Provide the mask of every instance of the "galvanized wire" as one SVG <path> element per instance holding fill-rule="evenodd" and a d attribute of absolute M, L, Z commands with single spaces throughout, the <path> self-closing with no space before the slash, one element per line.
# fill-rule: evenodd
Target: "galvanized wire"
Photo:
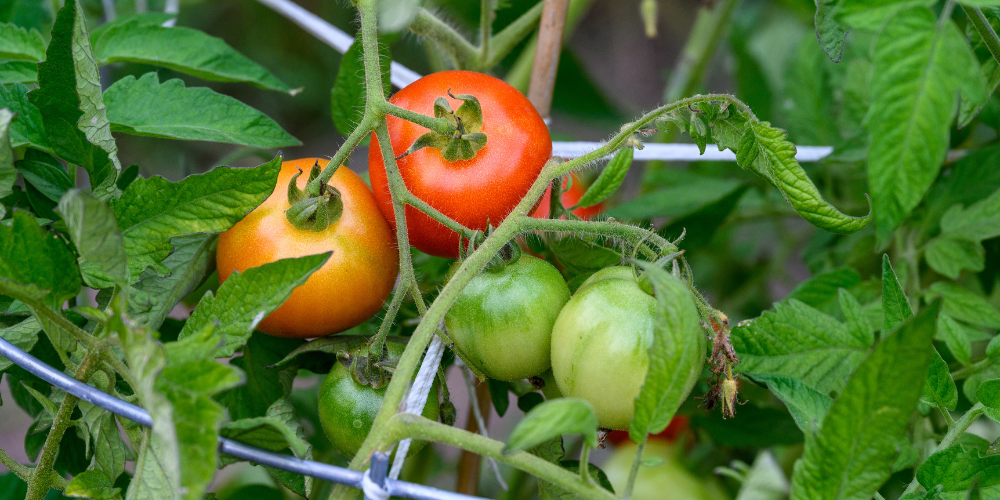
<path fill-rule="evenodd" d="M 144 409 L 110 395 L 77 380 L 59 371 L 20 349 L 4 339 L 0 337 L 0 355 L 45 381 L 87 402 L 147 427 L 152 427 L 152 419 Z M 219 437 L 219 452 L 255 463 L 319 479 L 347 485 L 357 488 L 362 488 L 364 473 L 322 463 L 298 458 L 265 450 L 229 439 Z M 420 500 L 485 500 L 479 497 L 455 493 L 413 483 L 385 478 L 383 487 L 391 496 Z M 387 459 L 381 474 L 385 477 Z"/>

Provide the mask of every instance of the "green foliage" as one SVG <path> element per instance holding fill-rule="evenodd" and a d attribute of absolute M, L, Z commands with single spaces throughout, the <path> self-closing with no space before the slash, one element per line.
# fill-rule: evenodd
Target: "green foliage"
<path fill-rule="evenodd" d="M 627 147 L 620 150 L 605 167 L 597 179 L 591 185 L 577 203 L 578 206 L 586 207 L 595 205 L 606 199 L 616 191 L 623 181 L 631 165 L 634 152 L 632 148 Z"/>
<path fill-rule="evenodd" d="M 587 447 L 593 448 L 597 446 L 598 421 L 591 404 L 584 400 L 576 398 L 560 398 L 542 403 L 529 411 L 513 430 L 503 453 L 514 453 L 530 449 L 563 435 L 572 434 L 581 434 Z"/>
<path fill-rule="evenodd" d="M 302 144 L 264 114 L 232 98 L 205 88 L 187 88 L 181 80 L 175 79 L 160 83 L 156 73 L 147 73 L 137 80 L 133 77 L 126 77 L 118 81 L 104 93 L 112 130 L 137 135 L 172 139 L 210 141 L 263 148 L 297 146 Z"/>
<path fill-rule="evenodd" d="M 338 131 L 346 137 L 355 129 L 363 118 L 365 109 L 363 105 L 367 99 L 362 46 L 360 39 L 356 39 L 344 55 L 338 70 L 336 80 L 331 90 L 330 97 L 332 119 Z M 379 42 L 379 61 L 383 94 L 388 96 L 391 92 L 391 88 L 389 76 L 391 57 L 388 45 Z"/>
<path fill-rule="evenodd" d="M 27 30 L 11 23 L 0 23 L 0 57 L 8 59 L 33 61 L 37 62 L 43 60 L 45 55 L 45 43 L 40 33 L 35 30 Z"/>

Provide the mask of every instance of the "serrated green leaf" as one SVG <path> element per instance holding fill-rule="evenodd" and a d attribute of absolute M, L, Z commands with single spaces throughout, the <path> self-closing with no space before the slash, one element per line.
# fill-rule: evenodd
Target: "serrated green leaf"
<path fill-rule="evenodd" d="M 117 147 L 112 136 L 103 99 L 97 67 L 91 50 L 84 12 L 76 0 L 71 0 L 59 11 L 44 62 L 39 65 L 39 88 L 29 94 L 29 101 L 38 107 L 53 150 L 62 158 L 87 170 L 94 194 L 98 199 L 105 200 L 118 194 L 115 182 L 120 166 L 117 156 Z"/>
<path fill-rule="evenodd" d="M 71 240 L 74 244 L 80 257 L 81 270 L 86 276 L 94 275 L 101 280 L 109 281 L 124 288 L 130 283 L 127 261 L 123 239 L 116 220 L 110 208 L 104 203 L 84 192 L 74 188 L 66 192 L 58 204 L 59 212 L 65 223 Z"/>
<path fill-rule="evenodd" d="M 816 12 L 814 17 L 815 31 L 817 40 L 829 59 L 837 63 L 841 62 L 842 58 L 843 49 L 848 32 L 835 18 L 835 13 L 838 2 L 837 0 L 815 0 Z"/>
<path fill-rule="evenodd" d="M 504 450 L 505 455 L 530 449 L 563 435 L 581 434 L 586 445 L 593 449 L 597 446 L 598 421 L 590 402 L 577 398 L 559 398 L 546 401 L 529 411 L 518 423 L 512 431 Z"/>
<path fill-rule="evenodd" d="M 996 329 L 1000 328 L 1000 312 L 983 297 L 955 283 L 940 281 L 929 286 L 928 293 L 931 297 L 938 296 L 942 297 L 944 301 L 943 309 L 945 313 L 957 320 L 988 328 Z"/>
<path fill-rule="evenodd" d="M 10 139 L 13 147 L 28 145 L 40 150 L 51 152 L 43 125 L 41 114 L 38 108 L 30 102 L 27 96 L 28 88 L 20 83 L 16 83 L 9 88 L 0 84 L 0 108 L 8 108 L 18 116 L 9 127 Z"/>
<path fill-rule="evenodd" d="M 757 381 L 765 383 L 770 391 L 783 402 L 797 425 L 804 433 L 808 434 L 817 432 L 833 401 L 828 395 L 820 392 L 797 379 L 785 376 L 775 375 L 759 375 L 752 377 Z"/>
<path fill-rule="evenodd" d="M 228 229 L 267 198 L 273 191 L 280 168 L 281 156 L 263 165 L 251 169 L 218 167 L 204 174 L 190 176 L 176 183 L 172 183 L 161 177 L 138 179 L 131 183 L 118 200 L 112 200 L 111 205 L 123 235 L 131 276 L 139 276 L 148 266 L 161 267 L 161 261 L 168 256 L 172 248 L 170 241 L 174 237 L 197 233 L 218 233 Z"/>
<path fill-rule="evenodd" d="M 934 304 L 883 338 L 859 366 L 831 407 L 818 433 L 807 436 L 803 457 L 794 466 L 791 500 L 814 498 L 868 500 L 889 477 L 897 454 L 897 443 L 905 438 L 908 425 L 919 400 L 933 350 L 931 343 L 939 305 Z"/>
<path fill-rule="evenodd" d="M 220 432 L 222 436 L 242 442 L 274 451 L 290 450 L 295 457 L 305 459 L 312 459 L 312 448 L 307 440 L 293 408 L 287 399 L 279 399 L 267 409 L 266 415 L 262 417 L 242 419 L 225 424 Z M 305 498 L 312 487 L 312 478 L 269 467 L 267 467 L 268 472 L 285 486 L 297 494 Z M 223 464 L 238 460 L 232 457 L 222 456 Z"/>
<path fill-rule="evenodd" d="M 977 483 L 981 488 L 1000 484 L 1000 456 L 996 455 L 986 456 L 980 456 L 980 451 L 974 448 L 956 444 L 933 454 L 926 459 L 916 471 L 916 478 L 926 489 L 940 484 L 944 492 L 964 492 Z"/>
<path fill-rule="evenodd" d="M 926 403 L 932 405 L 941 405 L 948 409 L 952 410 L 956 409 L 958 397 L 957 387 L 955 382 L 951 375 L 947 364 L 935 349 L 931 360 L 923 390 L 922 400 Z"/>
<path fill-rule="evenodd" d="M 678 278 L 655 265 L 639 261 L 651 283 L 657 303 L 656 316 L 654 320 L 652 342 L 648 350 L 649 364 L 645 379 L 634 405 L 634 415 L 629 431 L 630 438 L 635 442 L 640 442 L 649 434 L 658 434 L 665 429 L 700 377 L 704 364 L 707 345 L 707 337 L 700 324 L 700 316 L 687 286 Z"/>
<path fill-rule="evenodd" d="M 775 303 L 773 311 L 767 311 L 752 321 L 738 326 L 732 330 L 732 344 L 741 360 L 737 370 L 752 376 L 765 375 L 780 375 L 799 380 L 825 394 L 840 390 L 872 345 L 857 338 L 848 327 L 827 315 L 793 299 L 785 303 Z"/>
<path fill-rule="evenodd" d="M 227 82 L 246 82 L 263 89 L 290 92 L 290 88 L 266 69 L 247 58 L 219 38 L 210 36 L 198 30 L 178 26 L 172 27 L 162 27 L 164 16 L 158 13 L 152 13 L 120 18 L 104 26 L 92 36 L 94 53 L 99 64 L 104 65 L 119 62 L 129 62 L 159 66 L 208 80 Z"/>
<path fill-rule="evenodd" d="M 19 295 L 36 300 L 42 300 L 51 305 L 59 304 L 78 293 L 81 286 L 80 278 L 74 256 L 58 236 L 47 232 L 39 226 L 34 217 L 24 211 L 14 211 L 12 226 L 0 225 L 0 293 L 23 300 Z"/>
<path fill-rule="evenodd" d="M 112 130 L 135 135 L 184 140 L 212 141 L 261 148 L 274 148 L 302 145 L 299 141 L 284 130 L 274 121 L 259 111 L 233 98 L 205 88 L 187 88 L 181 80 L 175 79 L 160 83 L 157 73 L 147 73 L 137 80 L 131 75 L 117 81 L 105 93 Z"/>
<path fill-rule="evenodd" d="M 0 23 L 0 58 L 37 62 L 45 59 L 45 43 L 40 33 L 36 30 L 27 30 L 12 23 Z"/>
<path fill-rule="evenodd" d="M 362 45 L 358 37 L 347 51 L 341 60 L 334 86 L 331 89 L 331 116 L 338 131 L 346 137 L 357 127 L 364 115 L 366 97 L 366 86 L 363 59 Z M 391 93 L 389 74 L 391 61 L 388 45 L 379 42 L 379 60 L 382 76 L 383 94 L 387 96 Z"/>
<path fill-rule="evenodd" d="M 975 57 L 964 36 L 951 21 L 940 23 L 928 8 L 918 7 L 900 12 L 889 20 L 879 36 L 875 46 L 871 90 L 872 105 L 868 123 L 871 140 L 868 164 L 869 182 L 874 200 L 877 229 L 880 240 L 884 240 L 901 224 L 920 201 L 936 177 L 947 152 L 951 124 L 955 114 L 958 88 L 977 84 L 985 88 Z"/>
<path fill-rule="evenodd" d="M 329 256 L 330 252 L 322 254 L 281 260 L 246 270 L 242 273 L 234 273 L 222 283 L 214 297 L 210 292 L 203 297 L 180 333 L 179 338 L 183 339 L 216 322 L 220 325 L 216 331 L 224 337 L 224 344 L 215 353 L 215 357 L 229 357 L 247 342 L 257 324 L 285 301 L 296 287 L 304 283 L 308 277 L 325 263 Z"/>
<path fill-rule="evenodd" d="M 1000 409 L 1000 379 L 991 379 L 980 384 L 976 391 L 976 398 L 988 408 L 996 409 Z"/>
<path fill-rule="evenodd" d="M 1000 65 L 991 57 L 982 64 L 982 71 L 986 81 L 986 92 L 981 95 L 981 99 L 972 99 L 963 96 L 960 106 L 957 124 L 959 128 L 963 128 L 972 122 L 980 113 L 1000 85 Z"/>
<path fill-rule="evenodd" d="M 14 83 L 29 84 L 37 83 L 37 63 L 26 61 L 0 61 L 0 84 L 10 84 Z"/>
<path fill-rule="evenodd" d="M 972 239 L 960 234 L 943 234 L 928 241 L 925 248 L 925 257 L 929 266 L 937 272 L 952 279 L 957 279 L 963 270 L 982 271 L 985 267 L 985 250 L 978 239 Z"/>
<path fill-rule="evenodd" d="M 934 0 L 839 0 L 834 14 L 836 18 L 851 27 L 862 30 L 877 31 L 883 24 L 887 20 L 902 10 L 916 6 L 923 6 L 932 4 Z"/>
<path fill-rule="evenodd" d="M 883 322 L 883 331 L 889 331 L 907 319 L 913 316 L 913 311 L 901 287 L 887 255 L 884 254 L 882 265 L 882 300 Z"/>
<path fill-rule="evenodd" d="M 971 362 L 971 342 L 964 330 L 956 321 L 946 314 L 943 313 L 939 315 L 937 327 L 937 337 L 941 340 L 943 340 L 954 358 L 964 365 L 968 366 Z"/>
<path fill-rule="evenodd" d="M 959 235 L 976 240 L 982 240 L 1000 236 L 1000 190 L 996 190 L 993 194 L 970 205 L 966 209 L 956 204 L 943 214 L 940 224 L 943 233 L 949 235 Z"/>
<path fill-rule="evenodd" d="M 587 207 L 595 205 L 605 200 L 619 188 L 625 177 L 631 165 L 633 157 L 634 151 L 632 147 L 626 147 L 618 152 L 604 168 L 599 176 L 583 195 L 577 203 L 578 206 Z"/>
<path fill-rule="evenodd" d="M 840 234 L 847 234 L 855 232 L 866 226 L 871 219 L 872 213 L 862 217 L 848 216 L 839 211 L 824 199 L 795 158 L 796 149 L 794 145 L 786 140 L 786 134 L 783 130 L 773 127 L 767 122 L 750 122 L 760 152 L 752 170 L 767 179 L 776 186 L 788 202 L 805 220 L 818 227 L 827 231 Z"/>
<path fill-rule="evenodd" d="M 41 326 L 34 317 L 29 317 L 17 323 L 9 326 L 0 328 L 0 337 L 26 352 L 30 352 L 37 340 L 39 334 L 42 330 Z M 10 360 L 4 357 L 0 357 L 0 372 L 3 372 L 13 364 Z"/>
<path fill-rule="evenodd" d="M 25 158 L 17 162 L 16 166 L 26 181 L 43 195 L 51 201 L 58 202 L 66 191 L 73 188 L 73 184 L 68 174 L 57 160 L 45 161 Z"/>
<path fill-rule="evenodd" d="M 171 242 L 174 250 L 161 262 L 167 270 L 167 275 L 161 277 L 154 271 L 149 268 L 138 277 L 138 282 L 132 286 L 145 300 L 129 300 L 129 315 L 137 324 L 150 329 L 158 329 L 174 306 L 199 286 L 215 268 L 215 251 L 218 239 L 216 235 L 194 234 L 175 238 Z"/>
<path fill-rule="evenodd" d="M 811 307 L 830 312 L 834 310 L 831 306 L 839 299 L 839 295 L 848 292 L 841 290 L 851 288 L 861 283 L 861 275 L 853 269 L 845 267 L 817 274 L 800 284 L 781 300 L 786 303 L 792 299 L 798 300 Z"/>
<path fill-rule="evenodd" d="M 94 500 L 112 500 L 120 497 L 120 488 L 113 487 L 113 483 L 101 472 L 93 470 L 87 470 L 73 477 L 73 478 L 66 487 L 64 495 L 70 497 L 90 498 Z"/>

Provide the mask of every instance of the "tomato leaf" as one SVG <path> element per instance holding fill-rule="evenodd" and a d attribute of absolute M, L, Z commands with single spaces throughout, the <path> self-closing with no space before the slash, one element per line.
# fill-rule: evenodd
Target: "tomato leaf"
<path fill-rule="evenodd" d="M 334 85 L 331 90 L 331 115 L 337 130 L 346 137 L 357 127 L 363 117 L 367 98 L 362 45 L 359 32 L 358 37 L 342 57 Z M 388 47 L 385 43 L 379 42 L 379 60 L 384 95 L 388 95 L 392 91 L 389 77 L 391 58 Z"/>
<path fill-rule="evenodd" d="M 943 340 L 955 359 L 967 366 L 971 364 L 971 343 L 962 326 L 945 313 L 939 315 L 937 328 L 938 332 L 937 336 L 939 340 Z"/>
<path fill-rule="evenodd" d="M 765 311 L 760 317 L 736 327 L 731 331 L 732 343 L 740 359 L 738 370 L 751 376 L 766 375 L 781 375 L 799 380 L 824 394 L 839 391 L 872 345 L 869 340 L 855 335 L 853 329 L 831 317 L 797 300 L 793 299 L 786 302 L 775 303 L 773 310 Z"/>
<path fill-rule="evenodd" d="M 779 375 L 755 375 L 753 379 L 766 384 L 769 390 L 783 402 L 797 425 L 805 433 L 813 433 L 817 432 L 833 401 L 828 395 L 820 392 L 801 381 L 795 378 Z"/>
<path fill-rule="evenodd" d="M 1 337 L 26 352 L 30 352 L 36 343 L 38 336 L 42 329 L 36 318 L 29 317 L 15 324 L 0 328 L 0 337 Z M 10 360 L 5 357 L 0 357 L 0 372 L 3 372 L 13 364 Z"/>
<path fill-rule="evenodd" d="M 10 126 L 15 116 L 9 109 L 0 109 L 0 199 L 7 197 L 13 193 L 13 186 L 17 178 L 17 172 L 14 168 L 14 158 L 11 146 L 10 133 Z M 0 219 L 6 214 L 6 208 L 0 203 Z"/>
<path fill-rule="evenodd" d="M 224 424 L 220 431 L 220 435 L 240 442 L 272 451 L 281 452 L 288 450 L 297 458 L 312 460 L 312 447 L 306 439 L 302 427 L 297 419 L 293 408 L 287 399 L 279 399 L 267 409 L 266 416 L 242 419 Z M 311 489 L 312 478 L 269 467 L 267 471 L 284 485 L 304 498 Z M 223 465 L 239 461 L 239 460 L 229 456 L 221 456 Z"/>
<path fill-rule="evenodd" d="M 916 478 L 923 487 L 930 489 L 938 484 L 944 492 L 964 492 L 975 485 L 983 488 L 1000 484 L 1000 456 L 996 455 L 981 456 L 981 452 L 977 448 L 961 444 L 955 444 L 928 457 L 919 467 L 916 472 Z"/>
<path fill-rule="evenodd" d="M 75 497 L 90 498 L 96 500 L 111 500 L 116 498 L 120 498 L 120 488 L 113 487 L 111 481 L 101 472 L 94 470 L 89 470 L 73 477 L 73 478 L 66 487 L 64 494 L 69 497 Z"/>
<path fill-rule="evenodd" d="M 791 499 L 818 498 L 869 499 L 891 474 L 899 442 L 906 438 L 906 430 L 922 392 L 922 387 L 933 352 L 932 341 L 940 305 L 935 303 L 884 337 L 858 366 L 826 415 L 818 432 L 807 434 L 803 457 L 794 466 Z"/>
<path fill-rule="evenodd" d="M 634 151 L 633 147 L 626 147 L 618 151 L 605 167 L 599 176 L 587 190 L 577 203 L 578 206 L 587 207 L 595 205 L 606 199 L 618 189 L 623 181 L 631 165 L 633 159 Z"/>
<path fill-rule="evenodd" d="M 54 306 L 77 294 L 81 286 L 80 278 L 74 256 L 61 239 L 41 228 L 33 217 L 25 211 L 14 211 L 11 226 L 0 224 L 0 293 L 26 302 L 30 300 L 41 302 Z"/>
<path fill-rule="evenodd" d="M 265 114 L 231 97 L 201 87 L 187 88 L 180 79 L 172 79 L 161 83 L 156 72 L 150 72 L 138 79 L 130 75 L 115 82 L 105 93 L 104 97 L 108 108 L 107 112 L 113 131 L 135 135 L 170 139 L 208 141 L 241 145 L 260 148 L 276 148 L 302 145 L 300 141 L 291 135 Z"/>
<path fill-rule="evenodd" d="M 153 269 L 148 269 L 138 276 L 138 282 L 132 285 L 134 295 L 128 304 L 129 317 L 139 325 L 151 329 L 158 329 L 172 309 L 185 297 L 202 284 L 215 268 L 215 252 L 218 236 L 210 234 L 194 234 L 187 236 L 177 237 L 171 240 L 173 251 L 161 262 L 168 272 L 163 276 L 159 276 Z"/>
<path fill-rule="evenodd" d="M 37 62 L 43 60 L 45 56 L 45 43 L 40 33 L 36 29 L 29 30 L 10 23 L 0 23 L 0 58 Z"/>
<path fill-rule="evenodd" d="M 131 183 L 119 199 L 110 201 L 123 236 L 131 277 L 139 276 L 144 269 L 151 266 L 165 273 L 162 261 L 170 254 L 172 247 L 170 241 L 174 237 L 197 233 L 218 233 L 228 229 L 267 198 L 274 189 L 281 162 L 280 156 L 254 169 L 218 167 L 204 174 L 190 176 L 174 184 L 161 177 L 138 179 Z"/>
<path fill-rule="evenodd" d="M 648 350 L 649 366 L 644 383 L 635 402 L 635 410 L 629 433 L 634 442 L 640 442 L 649 434 L 658 434 L 664 430 L 701 375 L 707 346 L 707 337 L 700 324 L 700 316 L 687 286 L 677 277 L 650 263 L 638 262 L 651 282 L 657 304 L 652 343 Z"/>
<path fill-rule="evenodd" d="M 18 147 L 26 145 L 47 152 L 53 152 L 47 140 L 40 109 L 30 102 L 27 96 L 28 89 L 19 82 L 11 86 L 0 85 L 0 108 L 7 108 L 18 115 L 9 126 L 10 139 L 12 147 Z"/>
<path fill-rule="evenodd" d="M 265 415 L 274 402 L 288 395 L 291 390 L 292 377 L 284 370 L 271 367 L 297 347 L 303 344 L 301 340 L 280 338 L 258 333 L 252 336 L 242 350 L 242 356 L 232 359 L 230 363 L 242 369 L 247 374 L 247 384 L 220 394 L 216 399 L 224 404 L 233 420 L 256 417 Z"/>
<path fill-rule="evenodd" d="M 218 332 L 224 337 L 224 343 L 215 352 L 214 357 L 228 357 L 245 344 L 259 322 L 284 302 L 296 287 L 302 284 L 327 261 L 331 253 L 327 253 L 297 258 L 283 259 L 246 270 L 242 273 L 234 272 L 219 288 L 215 296 L 210 291 L 205 294 L 179 334 L 179 339 L 183 339 L 214 323 L 219 323 Z"/>
<path fill-rule="evenodd" d="M 937 272 L 952 279 L 958 279 L 962 271 L 967 269 L 977 272 L 982 271 L 985 267 L 985 250 L 980 241 L 961 235 L 942 234 L 928 241 L 925 248 L 925 258 L 929 266 Z"/>
<path fill-rule="evenodd" d="M 92 34 L 93 51 L 99 65 L 121 62 L 129 62 L 159 66 L 208 80 L 227 82 L 245 82 L 262 89 L 294 93 L 288 86 L 267 70 L 244 56 L 219 38 L 210 36 L 198 30 L 177 26 L 164 28 L 163 23 L 175 16 L 156 13 L 120 17 L 103 25 Z"/>
<path fill-rule="evenodd" d="M 848 33 L 848 31 L 837 22 L 834 16 L 838 2 L 837 0 L 815 0 L 816 10 L 814 18 L 816 38 L 830 60 L 837 63 L 841 62 L 844 44 Z"/>
<path fill-rule="evenodd" d="M 985 87 L 978 63 L 964 36 L 951 20 L 941 23 L 929 8 L 918 7 L 903 11 L 888 20 L 876 42 L 871 87 L 872 103 L 868 124 L 871 140 L 868 165 L 869 180 L 875 205 L 876 221 L 879 239 L 884 241 L 905 219 L 922 198 L 937 176 L 949 145 L 950 128 L 955 115 L 958 90 L 983 92 Z"/>
<path fill-rule="evenodd" d="M 572 434 L 581 434 L 586 445 L 596 449 L 598 424 L 597 417 L 590 403 L 578 398 L 560 398 L 546 401 L 534 407 L 513 429 L 504 450 L 504 454 L 511 454 L 529 449 L 563 435 Z"/>
<path fill-rule="evenodd" d="M 928 290 L 930 297 L 939 296 L 944 300 L 944 312 L 954 319 L 975 325 L 993 329 L 1000 328 L 1000 312 L 983 297 L 957 284 L 951 282 L 941 281 L 931 285 Z"/>
<path fill-rule="evenodd" d="M 62 158 L 87 170 L 95 197 L 104 201 L 119 194 L 114 182 L 121 167 L 117 155 L 117 147 L 112 136 L 104 102 L 96 63 L 92 53 L 83 9 L 76 0 L 70 0 L 59 10 L 44 62 L 39 64 L 39 88 L 29 93 L 29 101 L 38 107 L 53 150 Z"/>
<path fill-rule="evenodd" d="M 96 288 L 108 288 L 114 285 L 126 288 L 129 283 L 129 276 L 123 239 L 115 218 L 109 207 L 89 194 L 74 188 L 65 193 L 59 203 L 59 212 L 65 223 L 71 240 L 77 248 L 82 273 L 89 286 Z M 101 282 L 99 286 L 91 285 L 96 281 Z"/>

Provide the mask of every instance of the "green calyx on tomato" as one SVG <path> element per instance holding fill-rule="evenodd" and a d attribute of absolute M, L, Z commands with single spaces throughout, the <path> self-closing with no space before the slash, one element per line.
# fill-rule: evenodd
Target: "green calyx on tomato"
<path fill-rule="evenodd" d="M 424 147 L 439 148 L 442 156 L 448 162 L 473 159 L 479 150 L 486 146 L 487 138 L 486 134 L 481 132 L 483 121 L 482 108 L 477 98 L 471 95 L 465 94 L 453 95 L 449 89 L 447 93 L 450 98 L 463 101 L 457 110 L 453 112 L 447 99 L 439 96 L 434 102 L 434 118 L 443 118 L 449 121 L 455 130 L 450 136 L 434 131 L 428 132 L 418 138 L 399 158 L 408 155 Z"/>
<path fill-rule="evenodd" d="M 601 427 L 623 431 L 629 428 L 634 414 L 634 402 L 644 382 L 649 364 L 648 350 L 652 342 L 657 306 L 656 300 L 639 285 L 631 267 L 616 266 L 603 269 L 586 280 L 562 309 L 553 327 L 551 348 L 553 375 L 560 390 L 565 396 L 585 399 L 593 405 Z"/>
<path fill-rule="evenodd" d="M 338 362 L 348 368 L 351 375 L 356 383 L 369 386 L 375 389 L 381 389 L 388 385 L 393 371 L 398 361 L 398 357 L 390 355 L 387 341 L 383 342 L 381 355 L 372 355 L 370 351 L 371 345 L 362 345 L 348 351 L 341 351 L 336 354 Z"/>
<path fill-rule="evenodd" d="M 478 372 L 490 378 L 503 381 L 515 381 L 541 374 L 550 368 L 551 361 L 551 340 L 553 325 L 570 296 L 568 287 L 557 269 L 544 260 L 523 254 L 498 269 L 487 269 L 470 281 L 453 305 L 445 319 L 445 325 L 458 353 L 464 361 Z"/>
<path fill-rule="evenodd" d="M 371 386 L 357 383 L 353 377 L 348 367 L 341 363 L 335 363 L 320 387 L 318 399 L 318 411 L 321 425 L 328 438 L 335 448 L 348 457 L 352 457 L 357 453 L 372 427 L 375 417 L 383 404 L 386 387 L 376 389 Z M 439 405 L 437 394 L 439 385 L 435 380 L 422 413 L 424 417 L 434 420 L 438 419 Z M 402 354 L 405 346 L 392 342 L 385 342 L 388 360 L 396 361 Z M 419 450 L 418 442 L 414 442 L 410 453 Z"/>
<path fill-rule="evenodd" d="M 340 193 L 337 189 L 325 183 L 316 182 L 322 171 L 318 163 L 313 163 L 305 190 L 299 188 L 297 182 L 302 173 L 301 169 L 293 175 L 288 185 L 287 196 L 290 207 L 285 213 L 286 218 L 296 229 L 320 232 L 338 221 L 343 212 L 343 204 Z"/>

